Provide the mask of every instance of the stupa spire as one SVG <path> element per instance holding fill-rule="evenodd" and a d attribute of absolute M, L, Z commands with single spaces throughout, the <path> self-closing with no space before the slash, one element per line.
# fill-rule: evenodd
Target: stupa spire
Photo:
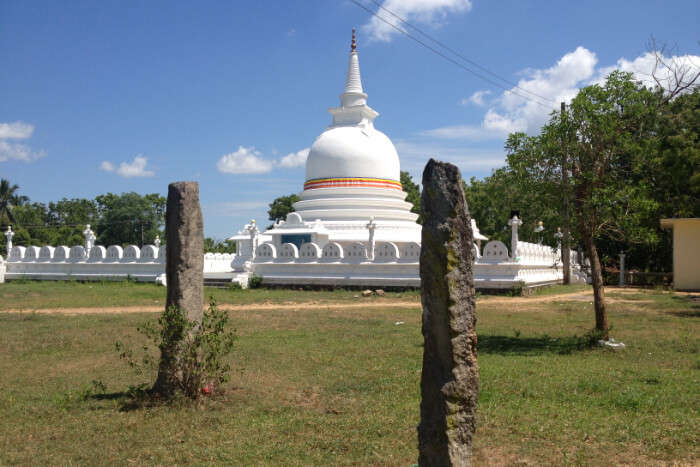
<path fill-rule="evenodd" d="M 341 98 L 342 106 L 348 106 L 361 105 L 366 103 L 366 96 L 363 91 L 359 65 L 359 60 L 356 48 L 357 46 L 355 33 L 355 29 L 353 27 L 350 55 L 344 92 Z"/>

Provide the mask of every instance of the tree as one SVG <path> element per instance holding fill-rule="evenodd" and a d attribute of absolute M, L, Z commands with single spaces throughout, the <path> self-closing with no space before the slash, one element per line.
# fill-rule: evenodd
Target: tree
<path fill-rule="evenodd" d="M 407 195 L 405 200 L 413 205 L 411 212 L 419 215 L 417 221 L 420 225 L 422 223 L 421 206 L 421 195 L 420 188 L 417 184 L 413 182 L 411 175 L 405 171 L 400 171 L 400 180 L 403 190 Z"/>
<path fill-rule="evenodd" d="M 631 74 L 616 71 L 610 74 L 604 84 L 588 86 L 580 90 L 570 105 L 571 128 L 565 134 L 569 151 L 574 210 L 578 234 L 584 244 L 591 267 L 591 276 L 593 287 L 596 328 L 606 340 L 609 331 L 601 265 L 598 244 L 604 237 L 632 242 L 648 238 L 650 234 L 644 218 L 653 217 L 656 206 L 649 196 L 648 185 L 641 170 L 650 151 L 654 150 L 658 94 L 633 81 Z"/>
<path fill-rule="evenodd" d="M 295 210 L 293 206 L 294 202 L 300 201 L 300 197 L 294 193 L 287 196 L 282 196 L 275 199 L 269 205 L 268 215 L 270 220 L 277 222 L 286 218 L 287 215 Z"/>
<path fill-rule="evenodd" d="M 99 243 L 106 245 L 119 244 L 135 244 L 140 246 L 153 241 L 156 235 L 163 235 L 164 218 L 166 203 L 166 198 L 155 193 L 142 196 L 134 192 L 119 195 L 111 193 L 97 196 L 96 200 L 99 217 L 96 227 L 96 231 Z"/>
<path fill-rule="evenodd" d="M 204 239 L 204 253 L 236 253 L 236 247 L 235 242 L 229 242 L 226 240 L 219 240 L 214 238 L 206 237 Z"/>
<path fill-rule="evenodd" d="M 0 224 L 5 225 L 15 223 L 15 218 L 12 211 L 14 207 L 22 204 L 28 201 L 28 197 L 17 194 L 17 190 L 19 190 L 19 186 L 15 184 L 11 184 L 7 179 L 0 179 Z"/>

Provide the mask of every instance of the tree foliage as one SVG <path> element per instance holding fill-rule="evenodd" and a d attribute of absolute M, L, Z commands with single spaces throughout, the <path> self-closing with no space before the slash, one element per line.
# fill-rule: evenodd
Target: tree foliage
<path fill-rule="evenodd" d="M 289 213 L 294 212 L 294 208 L 293 204 L 298 201 L 300 201 L 300 197 L 294 193 L 286 196 L 282 196 L 275 199 L 269 205 L 268 215 L 269 220 L 277 222 L 281 220 L 284 220 Z"/>
<path fill-rule="evenodd" d="M 10 213 L 5 220 L 0 222 L 3 232 L 11 220 L 15 234 L 12 242 L 17 245 L 69 245 L 84 244 L 83 232 L 89 223 L 96 233 L 99 243 L 105 245 L 143 244 L 152 242 L 157 234 L 163 237 L 164 212 L 167 199 L 157 194 L 140 195 L 136 193 L 112 194 L 99 195 L 96 199 L 75 198 L 71 199 L 65 198 L 48 204 L 30 201 L 28 197 L 17 193 L 18 187 L 3 179 L 0 183 L 0 191 L 5 190 L 7 203 L 5 212 Z M 0 242 L 0 252 L 5 253 L 5 242 Z"/>
<path fill-rule="evenodd" d="M 405 171 L 400 171 L 400 180 L 403 191 L 407 193 L 407 196 L 405 200 L 413 205 L 411 212 L 419 215 L 417 222 L 422 224 L 421 203 L 421 195 L 420 188 L 413 180 L 410 174 Z"/>
<path fill-rule="evenodd" d="M 99 243 L 104 245 L 119 244 L 134 244 L 142 246 L 153 241 L 156 235 L 162 235 L 166 203 L 166 198 L 155 193 L 143 195 L 134 192 L 130 192 L 119 195 L 111 193 L 97 196 L 95 200 L 99 216 L 96 233 Z"/>
<path fill-rule="evenodd" d="M 608 328 L 601 274 L 605 266 L 616 266 L 619 251 L 626 251 L 628 267 L 659 271 L 671 269 L 671 247 L 669 234 L 659 228 L 659 219 L 663 217 L 700 217 L 700 89 L 688 85 L 681 94 L 667 89 L 649 89 L 633 79 L 632 75 L 618 71 L 610 74 L 604 83 L 592 85 L 581 89 L 566 112 L 554 113 L 538 135 L 511 134 L 506 143 L 507 165 L 482 180 L 471 179 L 464 191 L 473 217 L 478 220 L 480 229 L 486 236 L 506 241 L 509 235 L 507 221 L 510 211 L 517 209 L 525 223 L 520 230 L 522 239 L 535 241 L 533 230 L 539 219 L 546 225 L 545 243 L 555 244 L 554 233 L 562 221 L 561 215 L 565 201 L 571 203 L 572 242 L 584 247 L 591 263 L 594 285 L 597 328 L 605 337 Z"/>

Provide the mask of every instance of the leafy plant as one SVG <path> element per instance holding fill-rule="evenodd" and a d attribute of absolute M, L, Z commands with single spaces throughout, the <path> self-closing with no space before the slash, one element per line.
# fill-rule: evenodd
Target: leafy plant
<path fill-rule="evenodd" d="M 218 386 L 230 380 L 231 365 L 224 358 L 232 352 L 236 338 L 235 331 L 227 331 L 228 314 L 217 307 L 215 300 L 211 297 L 208 309 L 204 312 L 201 323 L 188 319 L 186 311 L 173 307 L 168 307 L 161 315 L 156 323 L 148 322 L 136 329 L 151 341 L 161 352 L 179 345 L 180 352 L 174 357 L 179 391 L 188 398 L 197 399 L 203 394 L 210 394 Z M 159 361 L 150 345 L 143 345 L 141 358 L 137 358 L 133 350 L 116 341 L 116 348 L 120 355 L 138 374 L 142 374 L 145 370 L 156 371 Z"/>
<path fill-rule="evenodd" d="M 254 274 L 248 277 L 248 287 L 252 289 L 261 288 L 262 284 L 263 277 Z"/>

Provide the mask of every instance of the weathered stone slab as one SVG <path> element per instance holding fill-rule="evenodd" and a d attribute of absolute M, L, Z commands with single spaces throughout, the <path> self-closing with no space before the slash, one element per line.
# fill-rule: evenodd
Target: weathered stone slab
<path fill-rule="evenodd" d="M 201 321 L 203 313 L 203 275 L 204 259 L 203 220 L 199 202 L 198 182 L 176 182 L 169 185 L 166 215 L 166 264 L 167 294 L 166 307 L 174 306 L 187 311 L 189 319 Z"/>
<path fill-rule="evenodd" d="M 461 175 L 457 167 L 431 159 L 426 166 L 423 175 L 422 211 L 423 219 L 420 265 L 422 305 L 422 331 L 424 338 L 424 350 L 421 383 L 421 420 L 418 428 L 419 442 L 419 466 L 471 466 L 471 444 L 476 425 L 476 414 L 478 395 L 478 377 L 475 299 L 473 276 L 473 235 L 470 218 L 462 187 Z"/>
<path fill-rule="evenodd" d="M 198 182 L 176 182 L 169 185 L 166 215 L 166 266 L 167 288 L 166 310 L 173 307 L 186 311 L 189 321 L 201 321 L 203 314 L 203 263 L 204 259 L 203 220 L 199 202 Z M 178 385 L 177 362 L 180 348 L 175 341 L 172 346 L 162 349 L 158 376 L 153 390 L 165 396 L 173 395 Z"/>

